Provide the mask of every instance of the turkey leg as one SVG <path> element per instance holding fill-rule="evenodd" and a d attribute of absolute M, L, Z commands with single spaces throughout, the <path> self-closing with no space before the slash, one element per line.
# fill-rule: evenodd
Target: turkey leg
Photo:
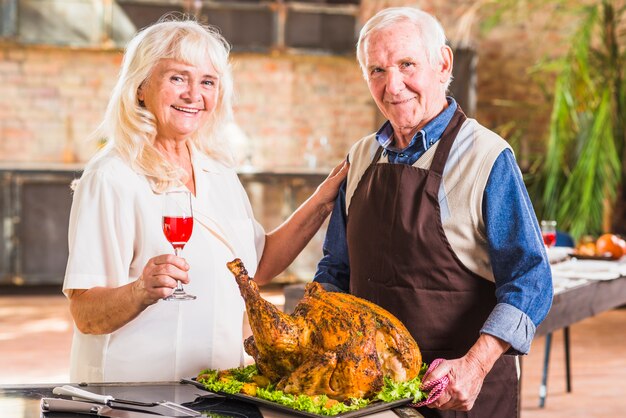
<path fill-rule="evenodd" d="M 253 357 L 261 372 L 272 381 L 277 380 L 281 375 L 291 372 L 295 367 L 293 363 L 299 359 L 299 342 L 301 327 L 292 317 L 280 311 L 276 306 L 262 298 L 257 284 L 249 276 L 240 258 L 227 263 L 228 269 L 232 272 L 239 286 L 240 292 L 245 302 L 251 328 L 253 335 L 253 340 L 248 339 L 244 345 L 247 353 Z M 277 358 L 273 353 L 282 352 L 281 358 Z"/>

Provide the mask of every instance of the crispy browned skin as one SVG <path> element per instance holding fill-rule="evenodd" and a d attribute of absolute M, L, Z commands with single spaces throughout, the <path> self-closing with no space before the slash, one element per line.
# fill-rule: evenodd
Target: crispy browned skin
<path fill-rule="evenodd" d="M 363 299 L 347 294 L 324 291 L 320 284 L 314 282 L 307 285 L 304 297 L 296 307 L 292 315 L 285 314 L 261 297 L 256 283 L 249 278 L 241 260 L 237 259 L 227 264 L 230 271 L 234 274 L 245 302 L 253 335 L 244 342 L 245 349 L 255 360 L 259 371 L 287 393 L 314 395 L 327 394 L 330 398 L 342 401 L 354 397 L 370 397 L 381 389 L 384 376 L 389 376 L 395 381 L 405 381 L 418 375 L 422 362 L 421 354 L 417 344 L 401 322 L 384 309 Z"/>

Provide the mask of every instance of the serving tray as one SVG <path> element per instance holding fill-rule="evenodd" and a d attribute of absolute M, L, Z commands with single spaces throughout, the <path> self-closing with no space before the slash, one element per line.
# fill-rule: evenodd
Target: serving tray
<path fill-rule="evenodd" d="M 287 406 L 259 398 L 243 394 L 231 394 L 220 392 L 216 393 L 227 398 L 247 402 L 259 406 L 270 408 L 277 411 L 282 412 L 294 417 L 324 418 L 328 418 L 329 416 L 300 411 Z M 373 403 L 358 410 L 332 415 L 332 417 L 343 418 L 354 418 L 372 414 L 399 407 L 407 404 L 411 402 L 411 398 L 389 402 L 378 401 Z M 181 382 L 191 384 L 208 392 L 213 393 L 205 388 L 203 384 L 193 379 L 181 379 Z"/>
<path fill-rule="evenodd" d="M 582 260 L 596 260 L 613 261 L 617 261 L 618 259 L 611 257 L 613 256 L 599 255 L 589 255 L 579 254 L 575 252 L 568 254 L 573 258 L 574 258 Z"/>

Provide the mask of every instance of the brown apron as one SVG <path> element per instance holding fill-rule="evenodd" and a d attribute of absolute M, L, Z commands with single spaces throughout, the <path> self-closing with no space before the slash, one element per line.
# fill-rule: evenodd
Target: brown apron
<path fill-rule="evenodd" d="M 446 237 L 441 221 L 438 194 L 443 172 L 451 147 L 466 117 L 458 108 L 439 142 L 430 170 L 423 169 L 403 164 L 378 163 L 382 150 L 380 146 L 356 188 L 349 207 L 347 226 L 347 237 L 351 273 L 350 278 L 350 292 L 380 305 L 398 317 L 406 326 L 420 346 L 425 362 L 430 363 L 436 358 L 452 359 L 462 357 L 478 339 L 480 329 L 496 304 L 495 285 L 466 268 L 453 251 Z M 496 363 L 486 378 L 479 396 L 470 412 L 443 411 L 420 407 L 420 412 L 426 417 L 508 418 L 517 416 L 518 382 L 514 356 L 503 356 Z"/>

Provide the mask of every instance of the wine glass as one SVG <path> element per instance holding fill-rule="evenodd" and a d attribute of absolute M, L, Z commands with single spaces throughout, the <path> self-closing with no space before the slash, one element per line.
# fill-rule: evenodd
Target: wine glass
<path fill-rule="evenodd" d="M 193 217 L 191 201 L 191 192 L 184 190 L 168 191 L 163 195 L 162 220 L 163 231 L 167 240 L 172 244 L 176 256 L 178 256 L 191 236 L 193 228 Z M 171 295 L 163 299 L 168 301 L 175 300 L 195 300 L 196 296 L 188 294 L 184 291 L 181 281 L 177 281 L 177 286 Z"/>
<path fill-rule="evenodd" d="M 557 222 L 554 220 L 541 220 L 541 231 L 543 240 L 546 247 L 549 248 L 554 247 L 556 243 L 556 228 Z"/>

